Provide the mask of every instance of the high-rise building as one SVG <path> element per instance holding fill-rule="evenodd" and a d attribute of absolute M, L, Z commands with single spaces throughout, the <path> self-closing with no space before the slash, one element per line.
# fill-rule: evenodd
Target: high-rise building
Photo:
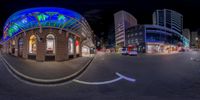
<path fill-rule="evenodd" d="M 185 36 L 190 42 L 190 30 L 186 28 L 187 29 L 183 29 L 183 34 L 181 35 Z"/>
<path fill-rule="evenodd" d="M 161 10 L 157 10 L 153 12 L 153 23 L 154 25 L 158 25 L 166 27 L 176 31 L 180 33 L 181 34 L 182 34 L 183 26 L 183 18 L 182 14 L 179 13 L 175 11 L 167 9 L 163 9 Z"/>
<path fill-rule="evenodd" d="M 139 25 L 132 27 L 128 28 L 126 31 L 126 47 L 131 48 L 131 47 L 136 48 L 138 52 L 142 53 L 146 52 L 147 53 L 162 53 L 173 52 L 177 52 L 180 45 L 187 48 L 189 47 L 189 40 L 187 39 L 182 35 L 176 31 L 169 29 L 169 28 L 157 25 L 150 25 L 146 24 L 144 25 Z"/>
<path fill-rule="evenodd" d="M 136 26 L 137 24 L 137 19 L 129 13 L 125 11 L 121 10 L 122 11 L 119 11 L 114 14 L 115 28 L 115 38 L 116 46 L 120 46 L 121 47 L 125 46 L 125 31 L 128 27 L 129 28 L 133 26 Z"/>

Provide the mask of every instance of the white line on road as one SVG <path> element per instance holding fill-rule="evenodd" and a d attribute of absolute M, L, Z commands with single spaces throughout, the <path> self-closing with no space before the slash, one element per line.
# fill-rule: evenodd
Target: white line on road
<path fill-rule="evenodd" d="M 123 75 L 117 72 L 116 71 L 116 75 L 117 75 L 122 78 L 126 80 L 131 82 L 135 82 L 136 80 L 137 79 L 130 78 Z"/>
<path fill-rule="evenodd" d="M 130 78 L 123 75 L 117 72 L 115 74 L 119 77 L 117 78 L 112 80 L 100 82 L 88 82 L 75 79 L 73 81 L 77 83 L 89 85 L 100 85 L 113 83 L 118 81 L 122 79 L 124 79 L 130 82 L 135 82 L 136 80 L 137 79 Z"/>

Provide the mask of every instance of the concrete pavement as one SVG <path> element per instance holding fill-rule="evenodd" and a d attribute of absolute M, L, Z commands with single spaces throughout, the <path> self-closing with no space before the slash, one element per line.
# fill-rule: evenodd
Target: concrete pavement
<path fill-rule="evenodd" d="M 2 59 L 6 64 L 9 71 L 15 76 L 26 80 L 30 80 L 32 82 L 49 84 L 53 82 L 61 81 L 65 80 L 71 80 L 72 77 L 74 77 L 83 71 L 87 65 L 91 61 L 93 57 L 81 57 L 67 61 L 61 62 L 38 62 L 31 60 L 19 58 L 15 57 L 10 55 L 2 54 Z"/>
<path fill-rule="evenodd" d="M 112 54 L 104 54 L 96 56 L 95 58 L 87 69 L 77 80 L 89 82 L 101 82 L 109 80 L 116 79 L 117 77 L 115 73 L 118 72 L 123 75 L 132 78 L 136 79 L 136 82 L 130 82 L 126 80 L 120 80 L 112 83 L 101 85 L 89 85 L 72 82 L 68 84 L 60 86 L 54 87 L 42 87 L 34 86 L 22 83 L 17 80 L 10 75 L 2 64 L 0 66 L 0 100 L 12 100 L 16 98 L 22 100 L 199 100 L 200 96 L 200 63 L 191 60 L 190 57 L 199 57 L 199 53 L 193 52 L 187 52 L 171 55 L 150 55 L 128 56 L 124 56 Z"/>

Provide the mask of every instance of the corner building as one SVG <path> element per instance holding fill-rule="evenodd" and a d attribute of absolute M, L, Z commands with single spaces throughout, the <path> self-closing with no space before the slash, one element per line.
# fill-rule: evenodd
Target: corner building
<path fill-rule="evenodd" d="M 92 37 L 93 33 L 88 23 L 85 18 L 78 13 L 67 9 L 62 8 L 48 7 L 40 7 L 38 8 L 32 8 L 19 11 L 10 16 L 6 22 L 4 28 L 3 32 L 4 32 L 2 40 L 3 48 L 3 52 L 8 54 L 27 59 L 33 59 L 39 61 L 63 61 L 81 56 L 85 56 L 90 54 L 91 49 L 95 48 Z"/>

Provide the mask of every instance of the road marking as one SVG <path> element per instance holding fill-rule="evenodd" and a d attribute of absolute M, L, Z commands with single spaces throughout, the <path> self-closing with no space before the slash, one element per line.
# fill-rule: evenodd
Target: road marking
<path fill-rule="evenodd" d="M 117 72 L 116 75 L 117 75 L 122 78 L 126 80 L 131 82 L 135 82 L 137 80 L 129 77 L 127 77 Z"/>
<path fill-rule="evenodd" d="M 87 85 L 100 85 L 113 83 L 118 81 L 124 79 L 130 82 L 135 82 L 136 80 L 137 79 L 130 78 L 123 75 L 117 72 L 115 74 L 119 77 L 108 81 L 96 82 L 88 82 L 75 79 L 72 81 L 74 82 Z"/>

